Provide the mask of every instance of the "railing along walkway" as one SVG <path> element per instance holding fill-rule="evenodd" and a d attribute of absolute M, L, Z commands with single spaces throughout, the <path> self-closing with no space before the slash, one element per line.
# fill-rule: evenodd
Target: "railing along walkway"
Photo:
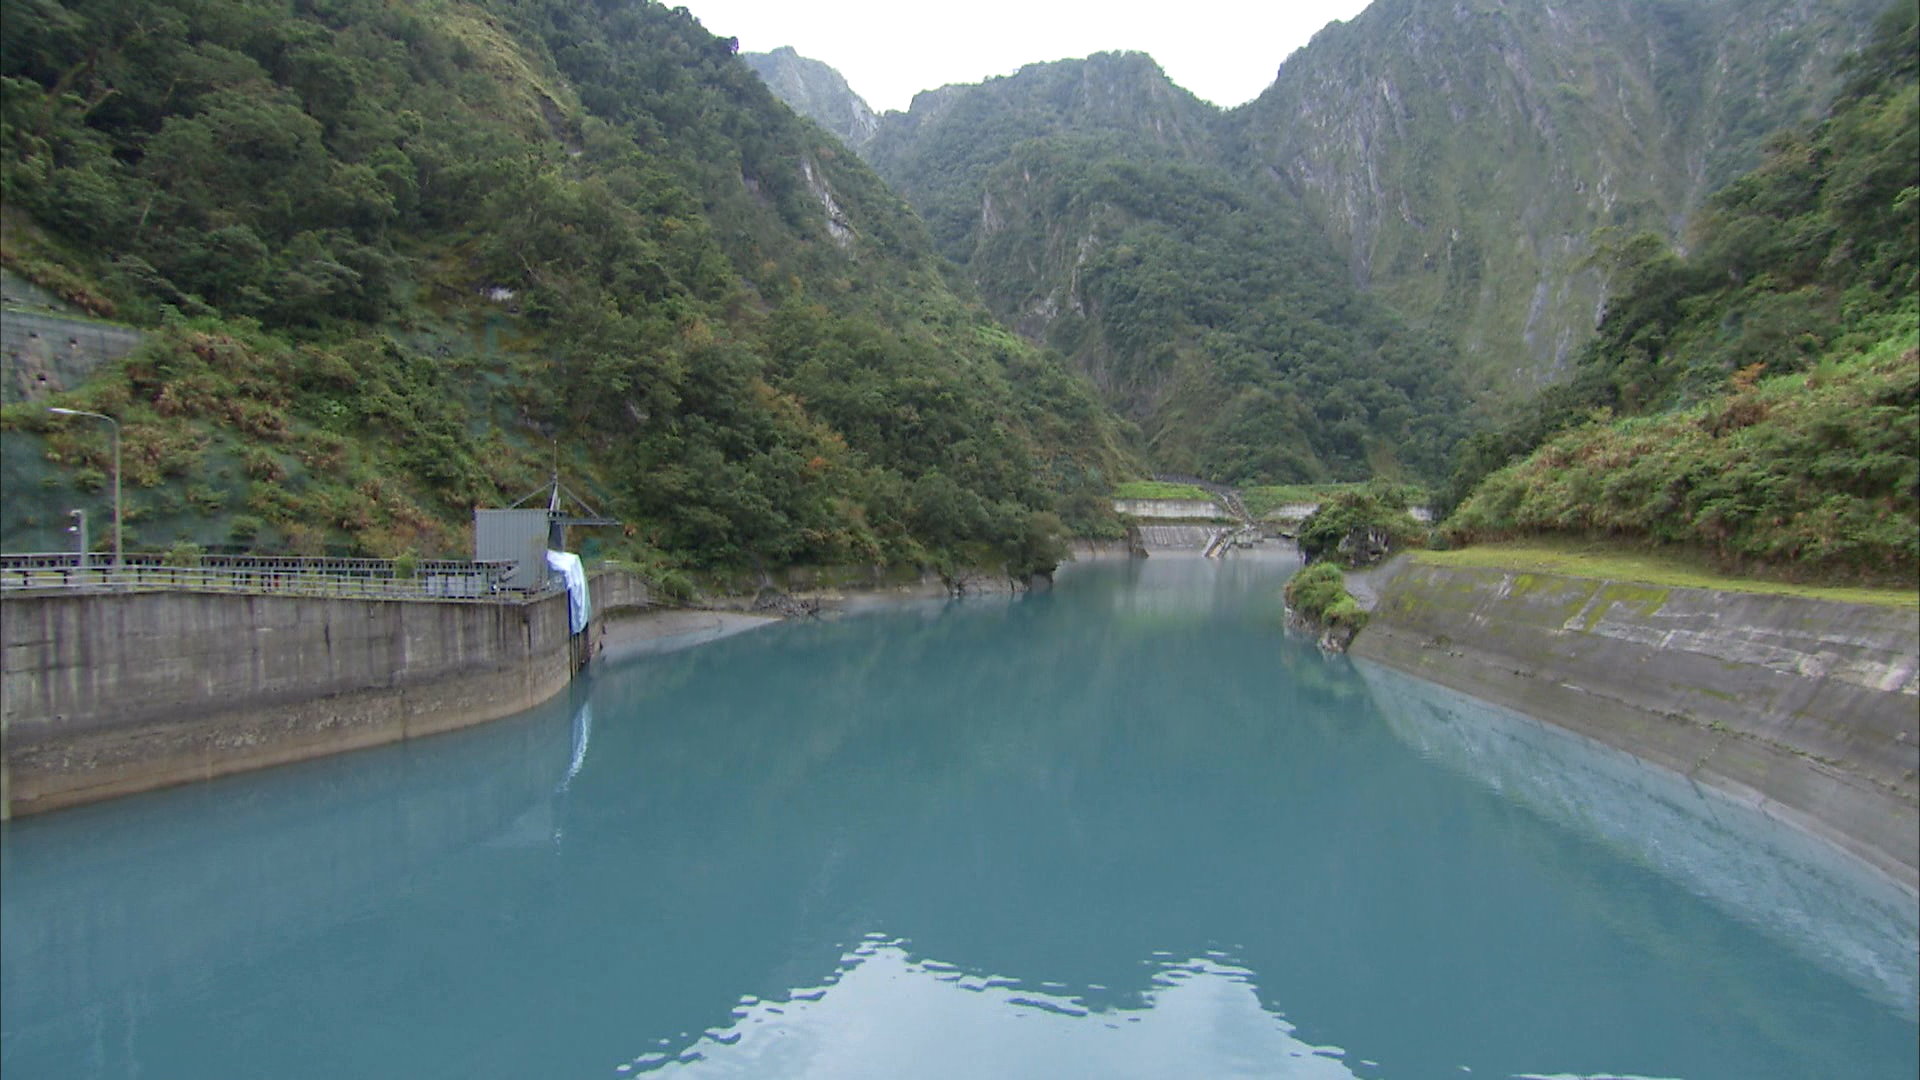
<path fill-rule="evenodd" d="M 170 565 L 166 554 L 127 554 L 116 573 L 110 556 L 57 553 L 0 555 L 0 594 L 147 591 L 176 591 L 314 596 L 339 598 L 473 601 L 518 601 L 550 591 L 550 587 L 531 592 L 504 588 L 502 583 L 512 570 L 511 562 L 476 562 L 460 560 L 418 560 L 412 564 L 410 576 L 403 576 L 397 560 L 300 557 L 201 555 L 190 565 Z"/>

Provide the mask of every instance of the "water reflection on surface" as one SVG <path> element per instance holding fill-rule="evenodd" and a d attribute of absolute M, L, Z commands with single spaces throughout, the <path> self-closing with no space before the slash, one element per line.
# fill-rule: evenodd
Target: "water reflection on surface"
<path fill-rule="evenodd" d="M 0 973 L 6 1061 L 41 1018 L 116 1011 L 123 1002 L 175 996 L 176 983 L 198 988 L 212 970 L 285 949 L 290 944 L 381 910 L 396 888 L 476 845 L 530 832 L 546 843 L 555 787 L 562 783 L 576 742 L 566 716 L 587 709 L 584 695 L 565 695 L 539 709 L 484 729 L 68 810 L 0 826 Z"/>
<path fill-rule="evenodd" d="M 1181 960 L 1152 959 L 1151 988 L 1137 1008 L 1109 1008 L 1063 991 L 1024 988 L 1014 979 L 971 975 L 940 961 L 917 960 L 899 943 L 873 938 L 844 956 L 831 982 L 790 992 L 777 1002 L 747 996 L 732 1009 L 731 1023 L 710 1030 L 677 1054 L 669 1040 L 617 1068 L 622 1075 L 658 1070 L 661 1076 L 900 1077 L 1192 1075 L 1347 1080 L 1357 1075 L 1341 1063 L 1339 1048 L 1312 1046 L 1295 1037 L 1292 1026 L 1263 1007 L 1246 970 L 1218 956 Z"/>
<path fill-rule="evenodd" d="M 1583 737 L 1364 661 L 1355 662 L 1391 730 L 1423 754 L 1560 824 L 1589 835 L 1622 857 L 1648 867 L 1749 924 L 1823 968 L 1844 976 L 1913 1019 L 1920 1010 L 1920 935 L 1911 894 L 1850 855 L 1717 791 Z"/>
<path fill-rule="evenodd" d="M 1620 788 L 1572 748 L 1550 748 L 1359 674 L 1283 631 L 1276 592 L 1292 561 L 1236 556 L 1223 562 L 1171 558 L 1070 568 L 1052 594 L 928 605 L 834 622 L 794 624 L 601 668 L 576 696 L 536 715 L 422 742 L 9 825 L 0 834 L 7 884 L 0 901 L 0 1066 L 15 1076 L 614 1077 L 656 1072 L 751 1075 L 1110 1075 L 1486 1076 L 1913 1077 L 1912 971 L 1891 957 L 1916 916 L 1821 889 L 1734 830 L 1663 811 L 1609 825 L 1613 804 L 1665 799 L 1650 788 Z M 1734 852 L 1707 874 L 1622 844 L 1639 831 L 1661 852 Z M 1727 881 L 1767 878 L 1757 917 Z M 1821 928 L 1785 915 L 1796 892 Z"/>

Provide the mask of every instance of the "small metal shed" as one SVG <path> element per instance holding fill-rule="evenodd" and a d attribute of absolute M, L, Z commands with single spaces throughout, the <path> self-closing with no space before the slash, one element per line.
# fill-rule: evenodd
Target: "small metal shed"
<path fill-rule="evenodd" d="M 561 484 L 556 471 L 547 486 L 536 490 L 506 509 L 474 509 L 475 561 L 512 561 L 514 570 L 501 582 L 506 588 L 531 590 L 540 588 L 547 581 L 548 568 L 545 556 L 546 550 L 565 550 L 566 528 L 571 525 L 596 526 L 620 525 L 619 520 L 603 517 Z M 550 496 L 544 509 L 522 509 L 518 507 L 544 492 Z M 568 501 L 575 507 L 571 511 L 565 505 Z"/>
<path fill-rule="evenodd" d="M 493 509 L 476 509 L 474 513 L 475 561 L 510 561 L 514 568 L 501 582 L 506 588 L 535 590 L 544 582 L 548 571 L 545 555 L 549 531 L 549 515 L 547 510 Z"/>

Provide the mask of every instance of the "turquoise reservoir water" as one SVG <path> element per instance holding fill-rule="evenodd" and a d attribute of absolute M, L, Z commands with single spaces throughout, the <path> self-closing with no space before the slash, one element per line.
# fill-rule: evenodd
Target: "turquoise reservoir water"
<path fill-rule="evenodd" d="M 12 823 L 0 833 L 0 1069 L 7 1079 L 104 1077 L 1460 1077 L 1913 1078 L 1917 1071 L 1914 900 L 1757 814 L 1615 753 L 1315 649 L 1282 629 L 1277 591 L 1292 562 L 1239 555 L 1222 563 L 1174 557 L 1069 568 L 1052 594 L 945 604 L 761 630 L 700 648 L 610 663 L 553 707 L 469 732 Z"/>

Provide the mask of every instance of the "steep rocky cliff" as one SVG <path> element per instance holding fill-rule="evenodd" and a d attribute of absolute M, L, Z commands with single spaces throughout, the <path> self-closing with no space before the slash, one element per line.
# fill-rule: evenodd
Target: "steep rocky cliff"
<path fill-rule="evenodd" d="M 1298 193 L 1345 255 L 1352 277 L 1406 314 L 1457 336 L 1463 367 L 1484 385 L 1515 392 L 1555 375 L 1592 330 L 1605 297 L 1604 260 L 1595 260 L 1595 230 L 1614 229 L 1619 239 L 1643 229 L 1678 238 L 1705 195 L 1757 163 L 1767 134 L 1818 113 L 1836 87 L 1835 64 L 1861 42 L 1885 4 L 1880 0 L 1720 0 L 1621 4 L 1576 0 L 1379 0 L 1356 19 L 1328 27 L 1282 65 L 1273 87 L 1232 115 L 1245 163 Z"/>
<path fill-rule="evenodd" d="M 1836 63 L 1863 42 L 1885 0 L 1651 0 L 1626 5 L 1590 0 L 1380 0 L 1352 21 L 1331 25 L 1279 67 L 1277 80 L 1258 100 L 1224 114 L 1174 86 L 1144 54 L 1112 54 L 1030 67 L 1011 77 L 919 94 L 909 112 L 887 114 L 862 153 L 926 219 L 941 251 L 966 266 L 999 313 L 1032 339 L 1054 340 L 1061 313 L 1086 314 L 1084 265 L 1098 239 L 1084 193 L 1090 156 L 1177 163 L 1194 177 L 1187 190 L 1232 189 L 1236 199 L 1216 200 L 1219 224 L 1253 244 L 1266 238 L 1242 225 L 1250 208 L 1290 240 L 1289 262 L 1318 269 L 1298 231 L 1308 228 L 1331 243 L 1337 273 L 1440 341 L 1427 355 L 1491 399 L 1515 397 L 1557 376 L 1592 331 L 1607 296 L 1608 247 L 1644 230 L 1678 240 L 1706 195 L 1757 162 L 1768 133 L 1819 113 L 1837 85 Z M 1174 379 L 1193 349 L 1152 349 L 1147 369 L 1115 398 L 1139 414 L 1154 385 Z M 1068 156 L 1033 141 L 1088 137 Z M 1089 333 L 1125 316 L 1110 306 Z M 1176 230 L 1173 243 L 1203 242 Z"/>
<path fill-rule="evenodd" d="M 1054 346 L 1094 379 L 1111 404 L 1139 423 L 1160 467 L 1226 481 L 1351 479 L 1380 472 L 1436 476 L 1463 429 L 1464 395 L 1443 342 L 1409 327 L 1349 281 L 1341 257 L 1288 190 L 1236 169 L 1223 114 L 1172 83 L 1144 53 L 1110 53 L 1024 68 L 1014 76 L 919 94 L 908 113 L 889 113 L 863 153 L 926 220 L 937 247 L 963 268 L 997 316 L 1031 340 Z"/>
<path fill-rule="evenodd" d="M 867 152 L 879 171 L 925 215 L 939 248 L 963 266 L 995 313 L 1032 340 L 1052 345 L 1091 375 L 1113 404 L 1139 423 L 1161 467 L 1227 481 L 1350 478 L 1395 470 L 1430 475 L 1441 467 L 1459 428 L 1463 397 L 1442 343 L 1410 329 L 1348 281 L 1340 257 L 1289 192 L 1233 170 L 1221 114 L 1171 82 L 1149 58 L 1135 52 L 1031 66 L 1010 77 L 918 96 L 908 114 L 889 114 Z"/>
<path fill-rule="evenodd" d="M 1029 65 L 1012 76 L 920 93 L 906 113 L 889 113 L 863 154 L 882 176 L 926 218 L 939 248 L 960 263 L 968 261 L 976 234 L 992 225 L 993 215 L 982 199 L 989 175 L 1028 140 L 1058 135 L 1107 136 L 1116 139 L 1106 151 L 1111 156 L 1157 155 L 1204 163 L 1220 161 L 1224 148 L 1217 138 L 1219 111 L 1172 83 L 1149 56 L 1139 53 L 1102 53 L 1083 59 Z"/>
<path fill-rule="evenodd" d="M 878 129 L 878 118 L 866 101 L 851 89 L 838 71 L 823 62 L 799 56 L 792 47 L 780 47 L 769 53 L 743 53 L 739 56 L 768 86 L 777 96 L 799 114 L 815 121 L 856 150 L 871 141 Z"/>

